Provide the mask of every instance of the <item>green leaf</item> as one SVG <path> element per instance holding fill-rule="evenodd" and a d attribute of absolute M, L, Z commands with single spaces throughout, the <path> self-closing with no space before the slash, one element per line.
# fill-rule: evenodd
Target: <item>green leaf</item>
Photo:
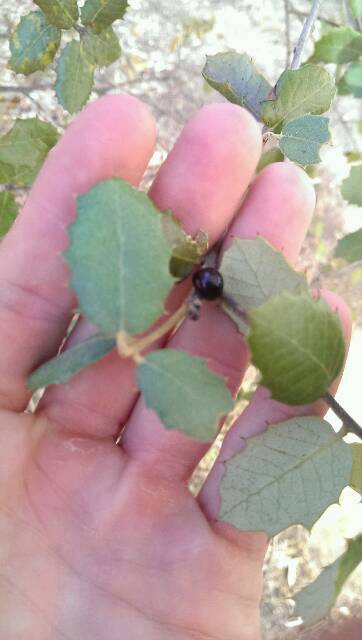
<path fill-rule="evenodd" d="M 209 85 L 221 93 L 225 98 L 231 102 L 247 108 L 256 117 L 260 120 L 261 103 L 266 100 L 272 89 L 271 85 L 267 81 L 256 69 L 251 59 L 245 54 L 240 54 L 236 52 L 226 52 L 207 57 L 207 61 L 202 73 Z"/>
<path fill-rule="evenodd" d="M 255 531 L 264 531 L 272 537 L 293 524 L 301 524 L 309 529 L 329 505 L 337 501 L 342 490 L 349 482 L 352 464 L 352 456 L 349 446 L 335 434 L 330 425 L 320 418 L 310 416 L 294 418 L 272 426 L 266 432 L 246 440 L 246 448 L 225 462 L 225 474 L 221 483 L 221 505 L 220 518 L 242 530 Z"/>
<path fill-rule="evenodd" d="M 44 122 L 37 118 L 30 118 L 28 119 L 16 119 L 15 123 L 11 130 L 0 138 L 0 171 L 1 177 L 6 182 L 10 181 L 20 185 L 28 185 L 32 183 L 44 161 L 45 158 L 50 149 L 55 145 L 58 139 L 57 129 L 48 123 Z"/>
<path fill-rule="evenodd" d="M 362 260 L 362 227 L 360 229 L 352 233 L 348 234 L 339 240 L 335 252 L 335 256 L 343 259 L 350 263 L 355 261 Z"/>
<path fill-rule="evenodd" d="M 269 298 L 278 294 L 285 290 L 292 291 L 305 289 L 307 285 L 304 277 L 293 270 L 280 252 L 276 250 L 266 241 L 260 237 L 252 240 L 243 240 L 239 238 L 234 238 L 230 247 L 223 255 L 220 270 L 224 279 L 224 290 L 226 295 L 232 297 L 239 308 L 243 310 L 255 308 L 265 303 Z"/>
<path fill-rule="evenodd" d="M 76 373 L 88 365 L 97 361 L 112 351 L 116 347 L 116 342 L 114 338 L 97 335 L 80 344 L 73 347 L 48 361 L 35 370 L 29 377 L 27 383 L 28 388 L 32 391 L 45 387 L 51 384 L 65 383 Z"/>
<path fill-rule="evenodd" d="M 337 91 L 338 95 L 343 95 L 341 96 L 349 95 L 351 94 L 351 90 L 349 86 L 347 84 L 345 75 L 343 75 L 339 80 L 337 84 Z"/>
<path fill-rule="evenodd" d="M 362 190 L 361 186 L 362 182 L 362 164 L 352 166 L 349 176 L 344 180 L 342 184 L 341 191 L 343 197 L 348 203 L 357 205 L 362 207 Z"/>
<path fill-rule="evenodd" d="M 350 485 L 354 490 L 362 494 L 362 444 L 356 444 L 351 444 L 353 463 L 352 471 L 352 475 Z"/>
<path fill-rule="evenodd" d="M 355 63 L 350 65 L 344 77 L 347 86 L 352 94 L 357 98 L 362 98 L 362 63 Z"/>
<path fill-rule="evenodd" d="M 110 27 L 98 34 L 91 31 L 87 31 L 83 39 L 85 52 L 92 63 L 97 66 L 106 66 L 111 64 L 118 59 L 121 54 L 121 48 L 117 37 L 112 27 Z"/>
<path fill-rule="evenodd" d="M 339 563 L 339 569 L 336 583 L 337 595 L 340 593 L 343 586 L 347 579 L 362 561 L 362 534 L 353 539 L 348 541 L 348 547 L 346 552 L 341 557 Z"/>
<path fill-rule="evenodd" d="M 11 55 L 8 65 L 8 67 L 17 73 L 21 73 L 27 75 L 32 73 L 37 70 L 45 69 L 53 59 L 59 47 L 61 38 L 61 31 L 47 22 L 42 11 L 33 11 L 22 18 L 11 36 L 9 43 Z"/>
<path fill-rule="evenodd" d="M 34 0 L 35 3 L 41 8 L 50 24 L 63 29 L 68 29 L 72 27 L 79 17 L 79 13 L 77 4 L 77 0 Z"/>
<path fill-rule="evenodd" d="M 0 238 L 4 236 L 8 232 L 12 225 L 18 213 L 18 208 L 13 194 L 7 191 L 2 191 L 4 192 L 0 192 Z"/>
<path fill-rule="evenodd" d="M 352 14 L 354 18 L 358 20 L 358 19 L 362 18 L 362 0 L 349 0 L 349 3 Z"/>
<path fill-rule="evenodd" d="M 170 272 L 175 278 L 182 279 L 191 274 L 195 265 L 199 263 L 206 247 L 198 243 L 197 239 L 194 240 L 184 232 L 180 220 L 169 211 L 165 211 L 162 216 L 163 227 L 166 238 L 170 245 L 172 252 L 170 263 Z"/>
<path fill-rule="evenodd" d="M 171 251 L 163 232 L 161 215 L 148 197 L 117 177 L 98 184 L 86 194 L 77 199 L 77 220 L 69 229 L 70 245 L 65 255 L 72 272 L 71 285 L 77 296 L 82 314 L 106 334 L 116 334 L 119 330 L 134 335 L 144 331 L 164 312 L 164 301 L 174 282 L 169 272 Z"/>
<path fill-rule="evenodd" d="M 57 66 L 57 78 L 55 88 L 56 94 L 60 103 L 68 112 L 72 114 L 78 111 L 85 105 L 89 98 L 93 85 L 95 67 L 86 54 L 83 42 L 77 42 L 73 40 L 64 48 L 59 58 Z"/>
<path fill-rule="evenodd" d="M 337 598 L 344 584 L 347 579 L 362 560 L 362 534 L 355 539 L 348 541 L 348 547 L 345 553 L 329 566 L 323 569 L 315 581 L 297 593 L 295 597 L 296 609 L 295 614 L 301 616 L 307 625 L 315 624 L 327 616 L 334 605 Z"/>
<path fill-rule="evenodd" d="M 315 62 L 320 62 L 342 64 L 357 60 L 362 53 L 362 35 L 349 27 L 339 27 L 335 29 L 332 29 L 318 41 L 316 43 L 314 53 L 311 59 Z"/>
<path fill-rule="evenodd" d="M 146 356 L 137 368 L 137 374 L 138 386 L 143 393 L 146 406 L 156 411 L 165 427 L 169 429 L 177 429 L 196 439 L 207 440 L 215 437 L 220 418 L 233 409 L 233 400 L 225 384 L 224 379 L 209 370 L 205 361 L 187 353 L 170 349 L 154 351 Z"/>
<path fill-rule="evenodd" d="M 336 587 L 336 582 L 338 574 L 340 559 L 337 559 L 334 563 L 322 570 L 316 580 L 297 593 L 294 597 L 296 605 L 295 615 L 302 617 L 306 625 L 313 625 L 320 621 L 328 615 L 334 604 L 337 598 Z"/>
<path fill-rule="evenodd" d="M 249 311 L 248 316 L 250 327 L 248 340 L 251 351 L 253 364 L 259 368 L 262 374 L 262 382 L 272 393 L 274 399 L 292 405 L 301 405 L 315 401 L 324 394 L 341 369 L 344 359 L 345 350 L 343 336 L 338 315 L 330 309 L 322 299 L 314 300 L 306 292 L 298 293 L 283 292 L 278 296 L 272 298 L 260 307 Z"/>
<path fill-rule="evenodd" d="M 128 0 L 87 0 L 81 10 L 81 18 L 84 25 L 91 28 L 98 33 L 112 24 L 115 20 L 123 18 L 123 17 L 128 6 Z"/>
<path fill-rule="evenodd" d="M 258 173 L 267 166 L 272 163 L 278 162 L 282 162 L 284 160 L 284 156 L 278 147 L 270 149 L 262 154 L 256 169 L 256 173 Z"/>
<path fill-rule="evenodd" d="M 266 125 L 277 132 L 281 129 L 282 125 L 290 120 L 299 116 L 309 114 L 318 115 L 328 110 L 335 93 L 335 86 L 333 77 L 323 68 L 312 64 L 307 64 L 297 70 L 288 70 L 283 73 L 279 79 L 276 86 L 276 99 L 263 102 L 262 107 L 262 118 Z"/>
<path fill-rule="evenodd" d="M 329 119 L 323 116 L 311 115 L 305 115 L 289 121 L 283 128 L 279 142 L 280 147 L 283 153 L 291 160 L 303 166 L 320 163 L 321 159 L 319 153 L 321 146 L 325 143 L 330 140 Z"/>

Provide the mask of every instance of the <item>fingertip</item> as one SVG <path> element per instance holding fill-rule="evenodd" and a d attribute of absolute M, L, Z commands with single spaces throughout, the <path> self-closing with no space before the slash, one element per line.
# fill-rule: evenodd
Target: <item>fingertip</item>
<path fill-rule="evenodd" d="M 171 208 L 182 221 L 186 230 L 193 234 L 202 229 L 208 233 L 212 243 L 228 224 L 239 206 L 244 192 L 252 178 L 261 152 L 262 140 L 259 126 L 249 113 L 237 106 L 229 104 L 211 104 L 202 108 L 189 120 L 157 175 L 151 190 L 151 195 L 157 205 L 162 209 Z"/>
<path fill-rule="evenodd" d="M 57 160 L 59 156 L 73 166 L 73 168 L 82 183 L 82 175 L 88 184 L 93 171 L 97 181 L 114 176 L 120 176 L 131 183 L 136 185 L 141 178 L 154 149 L 156 137 L 156 127 L 154 119 L 148 107 L 138 99 L 128 95 L 106 95 L 89 104 L 78 114 L 70 125 L 54 150 L 53 161 Z M 82 171 L 82 167 L 86 167 L 86 171 Z M 45 168 L 49 169 L 46 162 Z"/>
<path fill-rule="evenodd" d="M 313 184 L 308 175 L 302 168 L 290 162 L 277 162 L 269 165 L 262 170 L 257 179 L 265 183 L 269 182 L 274 185 L 278 184 L 282 187 L 284 196 L 290 198 L 293 202 L 293 208 L 306 218 L 308 225 L 313 214 L 316 202 L 316 194 Z"/>
<path fill-rule="evenodd" d="M 313 214 L 315 203 L 315 195 L 313 186 L 307 174 L 301 169 L 291 163 L 282 162 L 269 165 L 262 170 L 253 183 L 246 199 L 231 229 L 232 235 L 247 239 L 252 239 L 260 236 L 266 239 L 278 250 L 282 251 L 289 261 L 294 263 L 300 250 L 309 226 Z"/>
<path fill-rule="evenodd" d="M 192 130 L 195 126 L 196 133 L 211 132 L 215 132 L 218 136 L 218 142 L 222 151 L 223 145 L 229 152 L 229 145 L 235 146 L 238 150 L 242 145 L 242 150 L 244 154 L 248 154 L 250 160 L 256 166 L 262 150 L 262 138 L 260 126 L 253 116 L 245 109 L 239 106 L 228 103 L 213 103 L 204 106 L 192 117 L 188 124 Z"/>

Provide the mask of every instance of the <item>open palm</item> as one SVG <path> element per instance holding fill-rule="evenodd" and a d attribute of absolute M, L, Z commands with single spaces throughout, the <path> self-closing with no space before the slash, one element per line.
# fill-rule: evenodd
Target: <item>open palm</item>
<path fill-rule="evenodd" d="M 117 175 L 137 185 L 153 152 L 155 133 L 152 117 L 144 106 L 129 96 L 105 97 L 85 109 L 50 153 L 19 218 L 0 246 L 0 344 L 0 640 L 256 640 L 260 637 L 259 614 L 262 563 L 267 539 L 263 534 L 243 533 L 217 520 L 222 463 L 217 463 L 197 501 L 189 493 L 186 482 L 208 447 L 177 432 L 165 432 L 154 413 L 146 409 L 137 393 L 133 363 L 113 353 L 74 377 L 68 384 L 49 388 L 34 415 L 24 412 L 29 400 L 25 379 L 31 370 L 58 351 L 76 304 L 61 253 L 67 247 L 67 226 L 75 217 L 75 198 L 100 181 Z M 187 232 L 207 231 L 212 243 L 230 226 L 229 235 L 251 238 L 261 234 L 295 261 L 314 207 L 314 192 L 304 172 L 285 162 L 267 167 L 252 184 L 241 207 L 241 201 L 252 180 L 261 150 L 261 136 L 257 125 L 244 109 L 221 103 L 204 108 L 187 125 L 154 182 L 150 195 L 161 209 L 171 208 L 182 220 Z M 247 347 L 229 319 L 213 304 L 207 304 L 198 323 L 186 322 L 166 343 L 208 358 L 210 368 L 226 377 L 231 390 L 236 391 L 248 363 Z M 272 401 L 262 388 L 229 433 L 221 456 L 230 456 L 241 447 L 240 433 L 247 436 L 263 430 L 267 423 L 282 420 L 296 411 Z M 78 342 L 95 330 L 82 318 L 68 342 Z M 338 308 L 348 334 L 348 311 L 338 298 L 325 292 L 326 301 Z M 179 284 L 168 302 L 169 310 L 178 306 L 187 289 Z M 113 438 L 125 424 L 120 447 Z M 319 404 L 307 411 L 321 411 Z"/>

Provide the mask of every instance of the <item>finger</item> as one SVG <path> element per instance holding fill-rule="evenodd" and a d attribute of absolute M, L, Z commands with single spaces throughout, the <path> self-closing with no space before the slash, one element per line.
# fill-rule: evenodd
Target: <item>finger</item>
<path fill-rule="evenodd" d="M 30 397 L 26 387 L 26 377 L 33 368 L 56 352 L 66 329 L 76 300 L 67 284 L 68 270 L 61 254 L 68 244 L 66 227 L 75 217 L 75 197 L 85 192 L 97 182 L 113 176 L 119 176 L 136 185 L 141 177 L 153 150 L 155 135 L 154 122 L 146 107 L 136 99 L 126 96 L 108 96 L 91 104 L 73 122 L 57 145 L 49 154 L 21 214 L 0 247 L 0 335 L 2 347 L 0 367 L 0 400 L 5 407 L 22 410 Z"/>
<path fill-rule="evenodd" d="M 261 137 L 258 125 L 246 111 L 229 104 L 217 104 L 203 108 L 187 124 L 158 174 L 150 192 L 151 197 L 161 210 L 170 209 L 179 217 L 186 230 L 192 234 L 201 229 L 207 232 L 211 243 L 215 241 L 230 222 L 253 175 L 261 150 Z M 73 431 L 102 435 L 115 434 L 119 425 L 125 422 L 138 396 L 136 385 L 134 364 L 129 360 L 120 360 L 116 353 L 112 353 L 103 360 L 80 372 L 67 384 L 50 388 L 45 397 L 42 407 L 49 417 Z M 168 305 L 168 311 L 176 310 L 190 286 L 177 284 Z M 83 338 L 89 329 L 81 326 L 76 339 Z"/>
<path fill-rule="evenodd" d="M 269 391 L 263 387 L 259 387 L 250 403 L 231 428 L 225 438 L 218 458 L 205 484 L 199 497 L 199 502 L 209 519 L 215 520 L 220 510 L 220 496 L 219 489 L 224 473 L 224 462 L 243 449 L 247 438 L 254 436 L 266 430 L 269 426 L 289 419 L 295 416 L 312 415 L 323 416 L 328 408 L 322 401 L 302 406 L 294 406 L 286 405 L 271 399 Z M 332 310 L 338 313 L 341 323 L 347 351 L 349 346 L 351 333 L 351 313 L 345 302 L 334 293 L 326 291 L 320 291 L 321 295 Z M 342 375 L 342 371 L 338 377 L 331 386 L 330 391 L 335 394 Z"/>
<path fill-rule="evenodd" d="M 232 225 L 226 244 L 230 241 L 230 236 L 255 237 L 259 234 L 269 240 L 273 240 L 278 247 L 283 249 L 290 259 L 295 260 L 309 225 L 315 202 L 314 190 L 306 174 L 292 164 L 278 163 L 265 169 L 255 181 L 238 215 Z M 249 361 L 248 351 L 241 335 L 234 325 L 219 307 L 205 304 L 199 322 L 185 322 L 166 346 L 190 352 L 196 355 L 207 359 L 209 368 L 225 377 L 231 391 L 235 394 Z M 208 449 L 208 443 L 196 441 L 176 431 L 166 432 L 154 412 L 146 409 L 141 398 L 136 407 L 123 439 L 123 445 L 129 454 L 142 460 L 144 464 L 181 480 L 187 479 L 198 462 Z"/>

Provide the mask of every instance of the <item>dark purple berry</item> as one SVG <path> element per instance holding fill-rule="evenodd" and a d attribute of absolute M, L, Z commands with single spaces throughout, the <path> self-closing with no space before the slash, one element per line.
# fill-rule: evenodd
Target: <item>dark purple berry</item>
<path fill-rule="evenodd" d="M 200 298 L 208 300 L 214 300 L 220 297 L 223 291 L 223 278 L 221 273 L 217 269 L 209 267 L 205 267 L 196 272 L 193 276 L 193 285 Z"/>

